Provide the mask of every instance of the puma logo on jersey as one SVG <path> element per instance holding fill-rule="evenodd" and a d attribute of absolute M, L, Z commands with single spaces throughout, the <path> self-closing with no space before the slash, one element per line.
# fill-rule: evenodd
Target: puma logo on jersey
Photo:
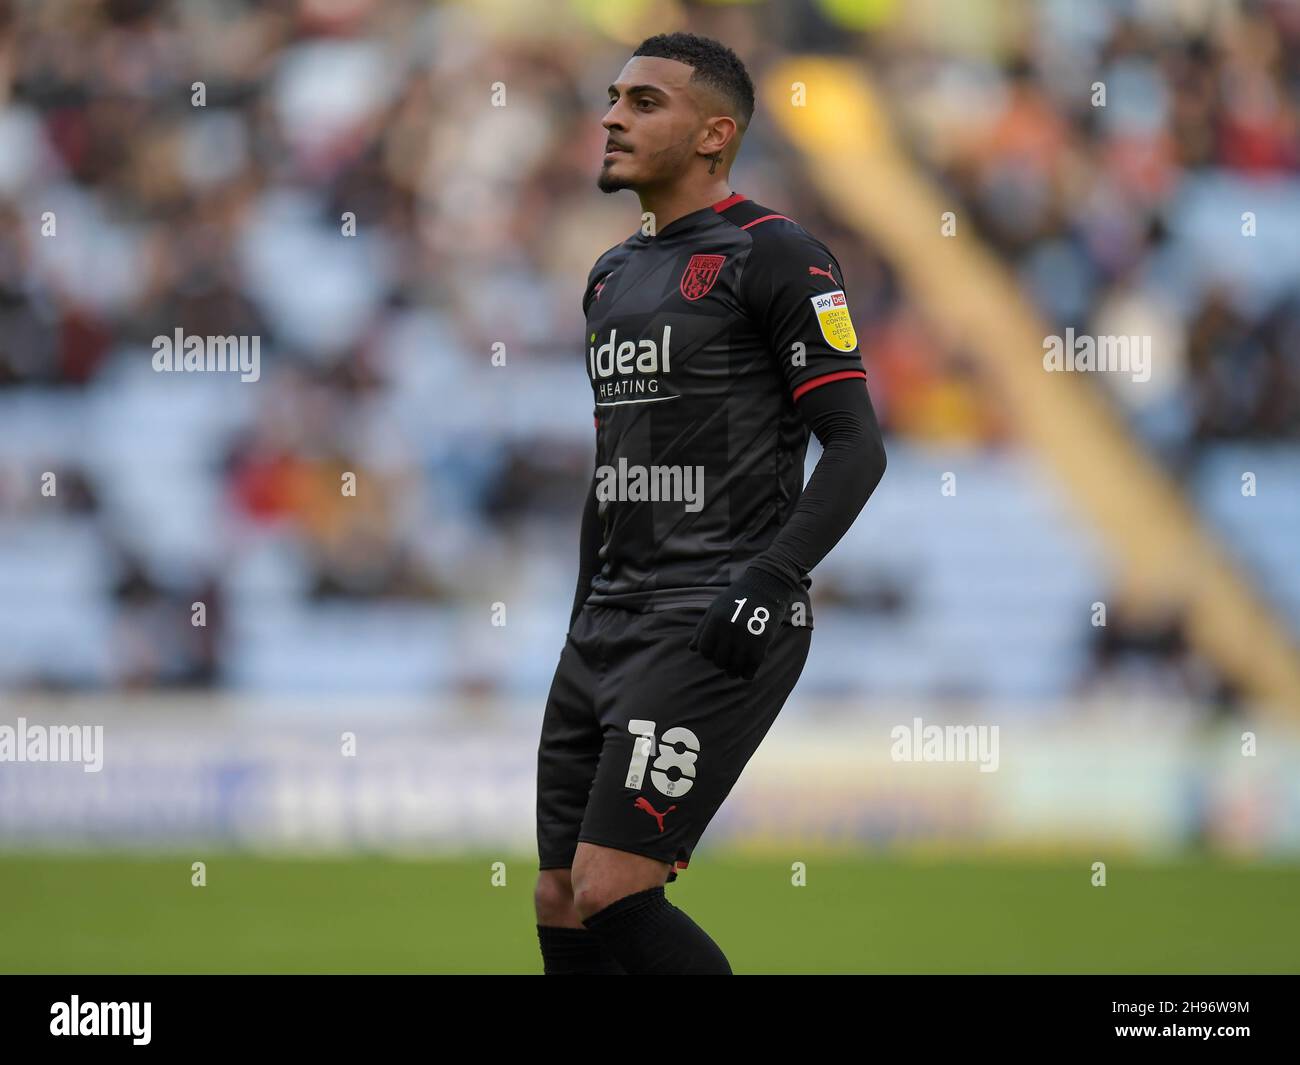
<path fill-rule="evenodd" d="M 652 815 L 657 821 L 660 833 L 664 832 L 664 818 L 670 813 L 676 809 L 676 804 L 672 805 L 662 813 L 655 810 L 648 800 L 643 797 L 638 797 L 634 804 L 634 808 L 641 809 Z"/>
<path fill-rule="evenodd" d="M 816 275 L 828 277 L 835 284 L 835 280 L 831 272 L 832 264 L 828 264 L 827 270 L 821 270 L 820 268 L 813 266 L 808 266 L 808 271 L 810 275 Z"/>

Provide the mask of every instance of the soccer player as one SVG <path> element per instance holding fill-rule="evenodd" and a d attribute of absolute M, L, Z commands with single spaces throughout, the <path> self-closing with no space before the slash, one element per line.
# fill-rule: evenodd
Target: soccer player
<path fill-rule="evenodd" d="M 754 109 L 753 85 L 734 52 L 707 38 L 675 32 L 644 41 L 609 90 L 608 139 L 597 186 L 604 192 L 632 189 L 652 223 L 599 256 L 585 290 L 586 364 L 594 395 L 596 466 L 582 518 L 579 578 L 568 632 L 545 708 L 538 751 L 536 916 L 545 973 L 731 974 L 728 960 L 713 939 L 664 896 L 790 694 L 807 658 L 812 630 L 808 574 L 843 536 L 884 474 L 885 458 L 837 260 L 798 223 L 731 190 L 728 175 Z M 810 429 L 824 448 L 806 487 L 802 483 Z"/>

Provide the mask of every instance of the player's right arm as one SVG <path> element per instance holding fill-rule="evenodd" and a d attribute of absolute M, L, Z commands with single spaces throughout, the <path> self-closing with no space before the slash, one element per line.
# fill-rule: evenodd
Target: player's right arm
<path fill-rule="evenodd" d="M 569 625 L 571 630 L 591 589 L 591 582 L 601 568 L 599 553 L 603 538 L 596 495 L 597 473 L 593 467 L 592 478 L 588 488 L 581 520 L 579 539 L 579 570 Z M 584 319 L 591 303 L 597 294 L 595 286 L 604 275 L 603 263 L 608 252 L 599 258 L 589 273 L 582 301 Z M 593 408 L 593 420 L 598 430 L 599 422 L 599 413 Z M 598 453 L 594 464 L 599 465 Z"/>
<path fill-rule="evenodd" d="M 591 589 L 591 582 L 600 569 L 599 552 L 602 539 L 596 495 L 596 474 L 593 469 L 592 479 L 589 486 L 581 520 L 578 579 L 568 627 L 572 628 Z"/>

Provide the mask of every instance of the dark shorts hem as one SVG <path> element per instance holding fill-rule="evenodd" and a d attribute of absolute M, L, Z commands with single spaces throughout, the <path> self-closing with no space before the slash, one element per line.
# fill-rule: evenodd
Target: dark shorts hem
<path fill-rule="evenodd" d="M 647 853 L 643 850 L 637 850 L 621 844 L 580 836 L 578 842 L 587 842 L 666 862 L 672 866 L 667 880 L 668 884 L 676 880 L 678 871 L 686 869 L 688 862 L 674 859 L 662 859 L 657 855 Z M 564 860 L 551 860 L 539 861 L 538 872 L 556 869 L 572 869 L 573 857 Z"/>
<path fill-rule="evenodd" d="M 660 854 L 652 853 L 649 848 L 631 846 L 625 843 L 580 834 L 577 842 L 586 842 L 650 858 L 674 866 L 676 861 L 675 852 L 673 857 L 665 857 Z"/>
<path fill-rule="evenodd" d="M 657 854 L 649 853 L 648 849 L 632 847 L 622 843 L 580 835 L 577 842 L 586 842 L 650 858 L 670 865 L 670 870 L 666 882 L 671 883 L 676 880 L 679 869 L 686 869 L 686 863 L 679 861 L 675 858 L 664 858 Z"/>

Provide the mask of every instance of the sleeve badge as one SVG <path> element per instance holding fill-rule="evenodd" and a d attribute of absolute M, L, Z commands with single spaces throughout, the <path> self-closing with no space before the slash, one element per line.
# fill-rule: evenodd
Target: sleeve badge
<path fill-rule="evenodd" d="M 851 352 L 857 348 L 858 340 L 849 312 L 845 295 L 842 289 L 810 297 L 822 335 L 829 346 L 838 351 Z"/>

